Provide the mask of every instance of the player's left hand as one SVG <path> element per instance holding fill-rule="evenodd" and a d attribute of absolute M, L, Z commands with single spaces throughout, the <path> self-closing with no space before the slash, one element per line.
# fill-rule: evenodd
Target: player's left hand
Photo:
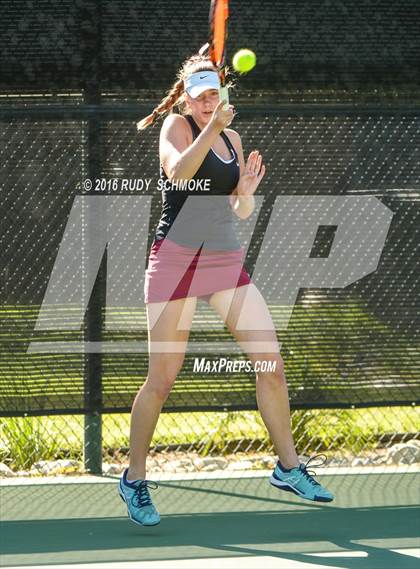
<path fill-rule="evenodd" d="M 237 187 L 237 195 L 248 196 L 254 194 L 265 173 L 265 166 L 262 162 L 262 156 L 257 150 L 253 150 L 249 155 L 244 172 L 240 178 Z"/>

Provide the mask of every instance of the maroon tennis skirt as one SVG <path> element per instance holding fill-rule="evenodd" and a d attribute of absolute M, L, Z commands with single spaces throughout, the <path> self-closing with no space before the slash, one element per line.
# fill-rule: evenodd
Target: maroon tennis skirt
<path fill-rule="evenodd" d="M 243 265 L 244 255 L 243 248 L 235 250 L 199 250 L 183 246 L 166 238 L 154 242 L 150 252 L 146 274 L 144 291 L 146 303 L 166 301 L 189 297 L 199 297 L 208 301 L 212 294 L 217 291 L 239 287 L 251 283 L 251 279 Z"/>

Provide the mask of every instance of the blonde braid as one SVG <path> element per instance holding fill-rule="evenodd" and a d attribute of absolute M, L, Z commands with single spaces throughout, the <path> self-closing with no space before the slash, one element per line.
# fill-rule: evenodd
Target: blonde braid
<path fill-rule="evenodd" d="M 153 111 L 153 112 L 137 123 L 137 130 L 139 131 L 144 129 L 151 125 L 162 115 L 172 110 L 182 96 L 184 91 L 184 83 L 182 79 L 178 79 L 174 84 L 172 88 L 167 95 L 161 102 Z"/>

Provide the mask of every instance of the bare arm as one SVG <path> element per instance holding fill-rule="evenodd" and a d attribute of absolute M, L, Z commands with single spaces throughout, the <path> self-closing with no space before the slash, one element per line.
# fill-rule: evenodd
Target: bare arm
<path fill-rule="evenodd" d="M 231 108 L 225 111 L 223 109 L 224 102 L 221 101 L 216 108 L 209 123 L 205 127 L 197 138 L 191 143 L 191 131 L 186 119 L 179 115 L 171 115 L 165 119 L 160 135 L 160 161 L 166 174 L 170 180 L 186 179 L 190 179 L 195 175 L 214 142 L 226 125 L 230 123 L 233 118 L 233 112 Z"/>

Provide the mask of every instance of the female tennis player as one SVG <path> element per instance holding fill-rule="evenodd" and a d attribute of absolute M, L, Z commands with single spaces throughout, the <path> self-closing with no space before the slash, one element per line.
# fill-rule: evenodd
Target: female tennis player
<path fill-rule="evenodd" d="M 261 154 L 253 149 L 245 164 L 240 135 L 229 127 L 234 117 L 234 107 L 224 109 L 219 97 L 219 77 L 212 63 L 206 56 L 196 55 L 185 61 L 169 94 L 137 127 L 142 130 L 167 113 L 160 132 L 160 175 L 165 184 L 162 212 L 150 254 L 146 275 L 145 294 L 149 332 L 149 366 L 146 380 L 136 397 L 132 408 L 130 434 L 130 465 L 124 472 L 119 485 L 120 496 L 127 503 L 129 518 L 142 525 L 156 525 L 160 518 L 148 491 L 157 484 L 146 479 L 146 458 L 161 409 L 183 364 L 189 333 L 198 298 L 205 298 L 219 315 L 252 362 L 264 360 L 275 363 L 275 371 L 256 373 L 256 394 L 258 406 L 278 456 L 278 462 L 270 479 L 271 484 L 310 500 L 329 502 L 335 497 L 316 481 L 305 465 L 299 462 L 292 436 L 288 392 L 274 326 L 265 301 L 243 266 L 243 251 L 234 232 L 234 217 L 247 218 L 254 210 L 254 195 L 265 173 Z M 190 193 L 178 189 L 177 181 L 210 179 L 210 199 L 194 196 L 189 201 Z M 171 112 L 176 105 L 182 114 Z M 259 323 L 258 330 L 252 329 L 255 322 Z M 235 326 L 240 316 L 241 327 Z"/>

